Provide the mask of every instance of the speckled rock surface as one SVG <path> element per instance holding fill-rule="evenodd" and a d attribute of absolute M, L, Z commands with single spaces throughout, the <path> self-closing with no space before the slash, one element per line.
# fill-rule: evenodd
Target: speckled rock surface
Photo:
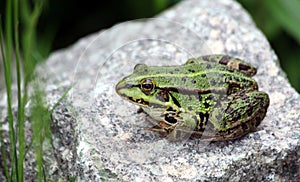
<path fill-rule="evenodd" d="M 56 139 L 56 161 L 51 168 L 53 178 L 77 177 L 80 181 L 99 181 L 103 180 L 122 181 L 225 181 L 229 180 L 234 181 L 256 180 L 261 181 L 297 181 L 300 177 L 300 96 L 290 85 L 279 65 L 277 58 L 263 34 L 257 29 L 249 16 L 241 6 L 232 0 L 190 0 L 183 2 L 164 12 L 155 19 L 150 19 L 123 23 L 115 26 L 105 31 L 83 38 L 71 47 L 52 54 L 45 66 L 40 68 L 46 80 L 49 102 L 54 103 L 70 85 L 74 85 L 67 102 L 60 106 L 53 116 L 59 134 L 55 135 Z M 196 57 L 207 54 L 219 54 L 221 53 L 241 58 L 258 68 L 258 72 L 255 77 L 261 90 L 268 93 L 270 97 L 270 104 L 267 115 L 256 131 L 238 140 L 226 142 L 205 143 L 198 140 L 187 140 L 175 143 L 167 140 L 152 132 L 142 129 L 152 125 L 145 121 L 145 115 L 136 113 L 137 107 L 121 99 L 114 91 L 114 87 L 118 80 L 132 72 L 134 65 L 138 63 L 145 63 L 149 65 L 175 65 L 182 64 L 190 57 Z"/>

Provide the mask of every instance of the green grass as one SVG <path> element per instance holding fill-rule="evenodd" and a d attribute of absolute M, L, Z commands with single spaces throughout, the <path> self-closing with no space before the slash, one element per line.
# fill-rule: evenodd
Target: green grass
<path fill-rule="evenodd" d="M 35 54 L 37 52 L 36 27 L 42 8 L 44 0 L 31 2 L 27 0 L 13 0 L 6 2 L 6 10 L 5 14 L 1 16 L 2 20 L 4 16 L 4 23 L 0 22 L 0 42 L 4 72 L 5 83 L 7 98 L 7 108 L 9 128 L 8 134 L 9 136 L 9 152 L 7 155 L 4 140 L 4 131 L 0 131 L 1 145 L 1 154 L 3 170 L 7 181 L 24 181 L 24 160 L 28 150 L 33 149 L 36 157 L 37 180 L 40 181 L 46 180 L 43 170 L 43 143 L 46 138 L 50 138 L 51 134 L 50 129 L 50 111 L 46 108 L 45 99 L 45 94 L 38 83 L 34 85 L 33 94 L 29 97 L 28 93 L 29 85 L 32 81 L 39 78 L 34 73 L 35 68 L 40 60 L 37 60 Z M 32 127 L 33 135 L 31 143 L 26 143 L 26 137 L 24 125 L 26 116 L 25 113 L 25 106 L 28 102 L 30 98 L 32 102 L 29 119 Z M 13 77 L 16 77 L 17 91 L 17 99 L 13 101 L 12 89 Z M 17 102 L 17 116 L 14 116 L 12 104 Z"/>

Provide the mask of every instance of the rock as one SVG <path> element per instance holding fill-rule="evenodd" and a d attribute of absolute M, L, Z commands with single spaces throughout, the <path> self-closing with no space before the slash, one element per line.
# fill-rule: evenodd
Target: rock
<path fill-rule="evenodd" d="M 257 29 L 249 16 L 237 2 L 230 0 L 191 0 L 182 2 L 153 19 L 124 22 L 104 31 L 83 38 L 71 47 L 52 54 L 44 66 L 39 68 L 45 80 L 49 103 L 54 104 L 67 88 L 73 86 L 68 98 L 55 111 L 53 115 L 56 161 L 49 168 L 49 172 L 53 179 L 69 179 L 76 176 L 78 180 L 87 181 L 114 180 L 123 181 L 237 181 L 253 180 L 258 181 L 297 181 L 300 176 L 300 96 L 290 85 L 279 65 L 277 57 L 263 34 Z M 115 84 L 123 77 L 132 72 L 134 66 L 138 63 L 145 63 L 149 65 L 173 65 L 182 64 L 190 57 L 195 57 L 208 54 L 225 54 L 243 59 L 256 67 L 259 71 L 255 77 L 261 90 L 268 93 L 270 97 L 270 104 L 267 115 L 256 131 L 234 141 L 209 143 L 198 140 L 185 140 L 181 142 L 171 142 L 155 133 L 142 129 L 151 126 L 145 119 L 145 115 L 136 113 L 137 107 L 121 99 L 114 91 Z"/>

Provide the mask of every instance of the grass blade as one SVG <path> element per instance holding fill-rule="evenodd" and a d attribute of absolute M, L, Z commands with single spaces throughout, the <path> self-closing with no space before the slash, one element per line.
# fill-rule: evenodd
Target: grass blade
<path fill-rule="evenodd" d="M 13 181 L 17 181 L 18 177 L 18 169 L 17 171 L 18 162 L 17 157 L 16 140 L 14 124 L 13 112 L 12 105 L 12 99 L 11 80 L 12 80 L 11 76 L 11 72 L 12 52 L 12 48 L 13 44 L 12 39 L 13 35 L 12 34 L 12 11 L 13 1 L 8 1 L 6 5 L 6 13 L 5 30 L 3 39 L 2 40 L 6 43 L 2 45 L 3 50 L 4 48 L 3 55 L 3 60 L 5 79 L 6 92 L 7 96 L 8 118 L 9 128 L 10 150 L 10 155 L 12 168 L 11 169 L 11 180 Z"/>

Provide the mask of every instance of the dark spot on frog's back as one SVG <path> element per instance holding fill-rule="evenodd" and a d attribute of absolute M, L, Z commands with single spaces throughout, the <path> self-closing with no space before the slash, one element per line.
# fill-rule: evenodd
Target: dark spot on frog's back
<path fill-rule="evenodd" d="M 222 78 L 226 75 L 224 73 L 220 73 L 219 76 L 221 78 Z"/>
<path fill-rule="evenodd" d="M 192 80 L 192 82 L 191 80 L 192 84 L 196 84 L 196 80 Z"/>
<path fill-rule="evenodd" d="M 240 82 L 242 81 L 242 78 L 240 77 L 234 77 L 234 80 L 236 80 Z"/>
<path fill-rule="evenodd" d="M 247 116 L 251 116 L 253 113 L 253 107 L 249 107 L 249 109 L 247 111 Z M 247 104 L 249 104 L 249 101 L 246 101 Z"/>
<path fill-rule="evenodd" d="M 213 79 L 210 80 L 210 85 L 213 86 L 217 85 L 216 84 L 216 81 Z"/>
<path fill-rule="evenodd" d="M 189 72 L 194 73 L 196 71 L 192 69 L 188 69 Z"/>
<path fill-rule="evenodd" d="M 247 71 L 247 70 L 251 69 L 251 67 L 247 65 L 240 63 L 239 66 L 239 70 L 243 70 Z"/>
<path fill-rule="evenodd" d="M 228 56 L 222 56 L 221 60 L 219 62 L 220 64 L 227 65 L 227 64 L 229 61 L 230 60 Z"/>
<path fill-rule="evenodd" d="M 241 125 L 243 130 L 248 130 L 249 129 L 246 123 L 242 123 L 242 125 Z"/>
<path fill-rule="evenodd" d="M 201 101 L 202 101 L 202 95 L 200 94 L 198 94 L 198 100 Z"/>
<path fill-rule="evenodd" d="M 232 119 L 234 120 L 232 121 L 236 121 L 235 122 L 239 120 L 241 117 L 241 115 L 237 113 L 236 112 Z"/>
<path fill-rule="evenodd" d="M 206 99 L 207 100 L 214 100 L 214 96 L 213 95 L 209 95 Z"/>
<path fill-rule="evenodd" d="M 231 114 L 236 111 L 234 110 L 236 109 L 234 109 L 230 107 L 228 107 L 225 112 L 227 114 Z"/>
<path fill-rule="evenodd" d="M 225 78 L 225 82 L 227 82 L 233 80 L 233 77 L 231 75 L 227 75 Z"/>
<path fill-rule="evenodd" d="M 181 79 L 183 83 L 185 83 L 187 79 L 186 77 L 182 77 Z"/>
<path fill-rule="evenodd" d="M 210 104 L 206 102 L 203 103 L 205 108 L 209 108 L 210 106 Z"/>
<path fill-rule="evenodd" d="M 206 69 L 211 69 L 212 68 L 211 64 L 207 64 L 206 67 Z"/>

